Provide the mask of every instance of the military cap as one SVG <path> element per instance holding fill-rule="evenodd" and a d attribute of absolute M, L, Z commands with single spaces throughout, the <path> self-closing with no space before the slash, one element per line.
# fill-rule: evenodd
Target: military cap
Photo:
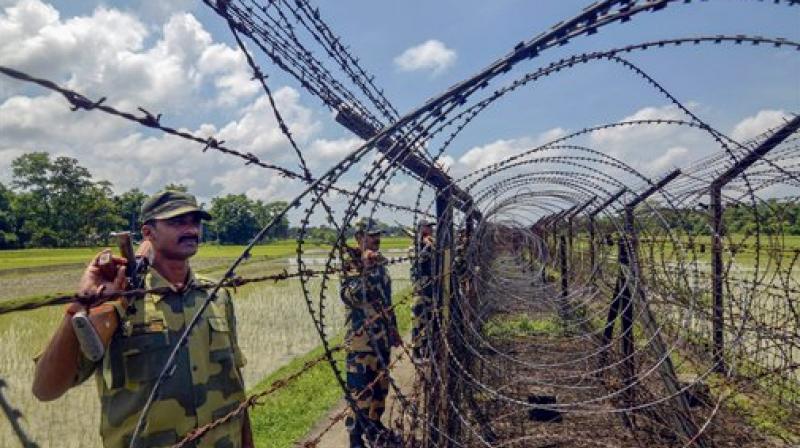
<path fill-rule="evenodd" d="M 180 191 L 168 190 L 164 190 L 153 195 L 147 198 L 142 205 L 141 210 L 141 219 L 143 223 L 155 219 L 167 219 L 189 213 L 198 213 L 202 219 L 209 220 L 213 217 L 198 205 L 195 197 L 188 193 Z"/>
<path fill-rule="evenodd" d="M 418 228 L 420 228 L 426 226 L 434 226 L 437 224 L 433 221 L 430 221 L 425 219 L 421 219 L 418 223 Z"/>
<path fill-rule="evenodd" d="M 376 220 L 370 218 L 364 217 L 359 220 L 355 225 L 356 233 L 365 233 L 369 235 L 378 235 L 384 232 L 380 229 Z"/>

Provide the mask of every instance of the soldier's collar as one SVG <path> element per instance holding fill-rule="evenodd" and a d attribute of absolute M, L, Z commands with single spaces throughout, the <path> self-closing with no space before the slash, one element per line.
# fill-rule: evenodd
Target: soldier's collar
<path fill-rule="evenodd" d="M 169 288 L 176 293 L 183 293 L 194 287 L 197 283 L 196 277 L 192 269 L 190 267 L 187 277 L 187 283 L 183 288 L 179 290 L 171 283 L 162 276 L 158 271 L 151 267 L 148 271 L 145 277 L 145 288 L 148 289 Z M 155 294 L 154 297 L 154 301 L 157 302 L 163 298 L 163 295 Z"/>

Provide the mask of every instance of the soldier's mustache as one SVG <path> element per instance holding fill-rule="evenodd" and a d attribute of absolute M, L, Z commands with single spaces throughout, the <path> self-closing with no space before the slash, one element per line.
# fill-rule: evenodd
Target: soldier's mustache
<path fill-rule="evenodd" d="M 178 242 L 181 243 L 185 241 L 192 241 L 192 240 L 198 243 L 199 243 L 199 237 L 197 236 L 188 235 L 179 238 Z"/>

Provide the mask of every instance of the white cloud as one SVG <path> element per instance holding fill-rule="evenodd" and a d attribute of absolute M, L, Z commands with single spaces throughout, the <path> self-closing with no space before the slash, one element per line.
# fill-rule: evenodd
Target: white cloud
<path fill-rule="evenodd" d="M 340 160 L 351 153 L 363 144 L 363 140 L 356 137 L 351 138 L 335 139 L 331 140 L 325 139 L 318 139 L 312 142 L 309 148 L 309 152 L 312 160 L 316 159 L 331 160 Z"/>
<path fill-rule="evenodd" d="M 695 160 L 714 151 L 719 146 L 704 131 L 684 126 L 665 124 L 643 124 L 609 128 L 590 133 L 588 145 L 593 148 L 619 160 L 648 176 L 658 176 L 675 166 L 683 167 Z M 634 113 L 621 119 L 620 122 L 658 119 L 691 121 L 684 112 L 672 104 L 658 107 L 654 106 L 642 108 Z M 695 103 L 688 103 L 688 107 L 695 109 L 700 106 Z"/>
<path fill-rule="evenodd" d="M 131 13 L 100 6 L 89 15 L 62 19 L 57 10 L 39 0 L 22 0 L 0 12 L 0 59 L 5 65 L 64 84 L 91 97 L 107 96 L 121 107 L 141 106 L 158 111 L 197 108 L 196 99 L 205 83 L 212 83 L 219 93 L 218 104 L 233 105 L 258 93 L 258 85 L 249 78 L 249 70 L 243 57 L 238 51 L 222 43 L 214 43 L 212 37 L 191 13 L 173 13 L 157 31 L 158 37 L 149 48 L 144 44 L 153 39 L 147 25 Z M 4 89 L 6 95 L 22 92 Z"/>
<path fill-rule="evenodd" d="M 685 165 L 689 160 L 689 149 L 679 146 L 668 148 L 664 153 L 645 166 L 645 170 L 648 174 L 653 173 L 664 173 L 677 167 Z"/>
<path fill-rule="evenodd" d="M 288 140 L 277 125 L 268 97 L 262 96 L 242 110 L 239 120 L 227 124 L 220 129 L 218 137 L 242 151 L 251 152 L 257 155 L 288 153 Z M 299 104 L 299 91 L 289 87 L 284 87 L 274 92 L 274 98 L 278 109 L 286 122 L 293 137 L 300 144 L 307 142 L 319 129 L 321 125 L 313 119 L 311 110 Z"/>
<path fill-rule="evenodd" d="M 734 140 L 742 143 L 757 136 L 765 131 L 779 126 L 785 123 L 785 119 L 789 118 L 789 114 L 782 110 L 761 110 L 756 115 L 748 117 L 744 119 L 734 126 L 733 130 L 730 135 Z"/>
<path fill-rule="evenodd" d="M 629 147 L 645 141 L 650 142 L 668 137 L 675 133 L 677 126 L 661 125 L 633 125 L 631 126 L 617 127 L 598 130 L 591 133 L 591 141 L 596 148 L 612 153 L 625 154 L 631 149 L 640 151 L 641 147 L 633 149 Z M 687 119 L 686 115 L 674 105 L 659 107 L 645 107 L 632 114 L 621 119 L 620 122 L 661 119 L 666 120 L 674 120 Z"/>
<path fill-rule="evenodd" d="M 561 128 L 553 128 L 542 133 L 535 137 L 525 137 L 514 139 L 501 139 L 484 145 L 471 148 L 463 155 L 458 160 L 458 164 L 453 168 L 459 173 L 464 173 L 486 167 L 544 144 L 548 143 L 557 138 L 566 135 L 566 131 Z"/>
<path fill-rule="evenodd" d="M 431 39 L 421 44 L 407 49 L 401 54 L 394 59 L 395 64 L 403 71 L 408 71 L 429 70 L 435 75 L 439 74 L 443 72 L 454 64 L 457 58 L 457 53 L 453 50 L 448 48 L 440 41 Z"/>

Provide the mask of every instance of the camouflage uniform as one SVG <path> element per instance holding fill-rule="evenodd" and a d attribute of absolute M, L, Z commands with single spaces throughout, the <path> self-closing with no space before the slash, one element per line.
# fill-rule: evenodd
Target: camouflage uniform
<path fill-rule="evenodd" d="M 183 291 L 162 295 L 150 294 L 136 300 L 132 312 L 120 309 L 121 325 L 102 360 L 95 364 L 83 358 L 77 379 L 82 383 L 94 372 L 102 406 L 101 434 L 105 448 L 127 448 L 143 406 L 161 370 L 185 327 L 208 296 L 208 290 L 198 287 L 214 283 L 191 273 Z M 220 290 L 218 297 L 211 303 L 179 352 L 174 373 L 161 386 L 160 393 L 149 412 L 146 427 L 139 437 L 137 446 L 148 447 L 172 446 L 191 431 L 230 412 L 246 398 L 240 369 L 246 362 L 237 344 L 236 323 L 231 297 L 226 290 Z M 237 418 L 212 430 L 191 447 L 241 447 L 242 419 Z M 171 287 L 170 283 L 152 269 L 145 277 L 145 288 Z"/>
<path fill-rule="evenodd" d="M 349 415 L 346 420 L 346 425 L 351 435 L 351 440 L 360 440 L 365 431 L 369 437 L 377 436 L 375 431 L 384 428 L 380 420 L 385 408 L 385 402 L 389 388 L 388 372 L 380 377 L 380 372 L 384 372 L 389 361 L 393 335 L 397 332 L 396 317 L 392 309 L 391 280 L 385 267 L 381 265 L 373 267 L 364 272 L 352 268 L 342 276 L 340 293 L 341 299 L 349 309 L 349 326 L 345 341 L 347 352 L 346 358 L 347 384 L 351 397 L 355 400 L 357 409 L 360 415 Z"/>
<path fill-rule="evenodd" d="M 428 358 L 429 328 L 432 320 L 433 300 L 433 267 L 434 243 L 429 245 L 419 242 L 417 246 L 417 252 L 411 270 L 411 278 L 413 283 L 415 300 L 412 310 L 412 334 L 413 354 L 416 359 Z"/>

